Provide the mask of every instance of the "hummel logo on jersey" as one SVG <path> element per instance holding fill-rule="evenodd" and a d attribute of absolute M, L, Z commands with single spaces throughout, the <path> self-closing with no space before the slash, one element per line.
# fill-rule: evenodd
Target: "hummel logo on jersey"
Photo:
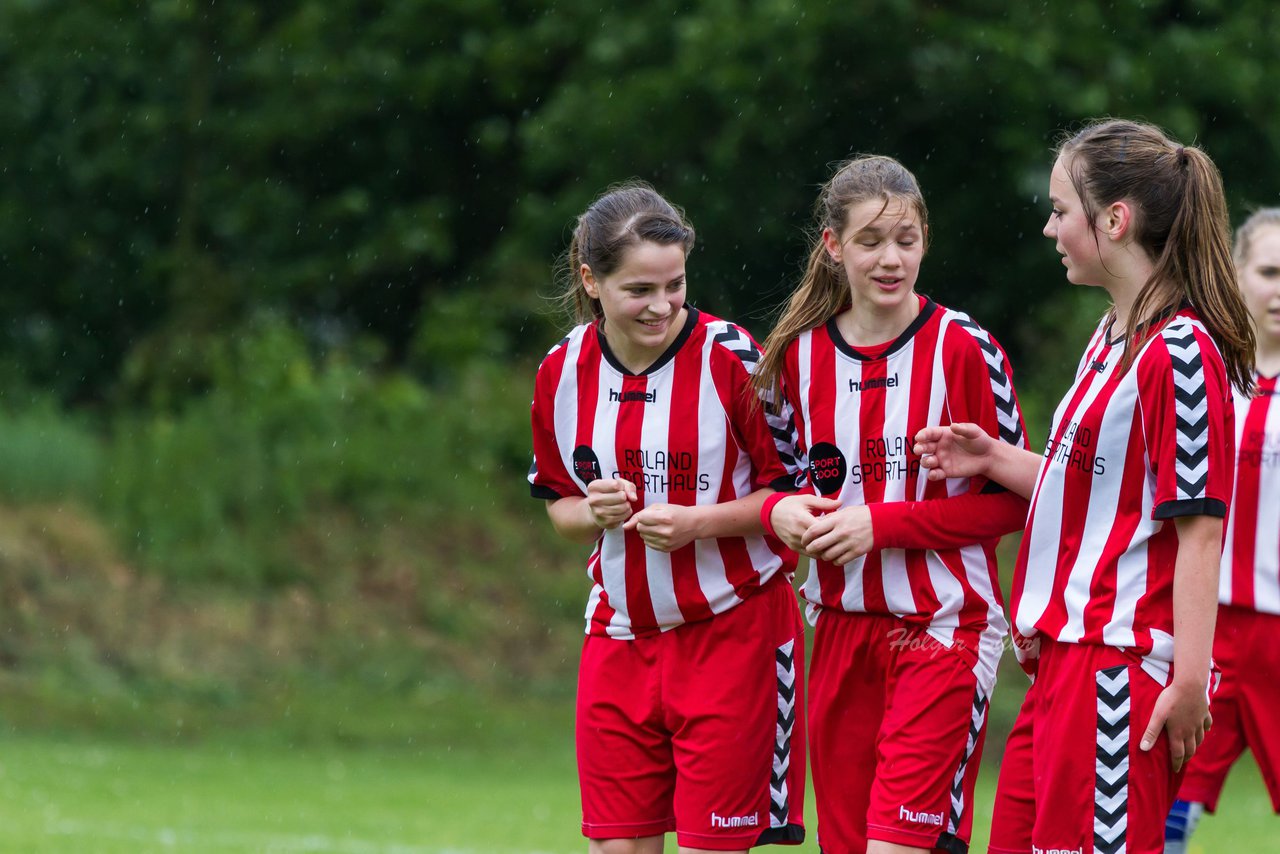
<path fill-rule="evenodd" d="M 945 812 L 932 813 L 923 811 L 915 812 L 902 805 L 900 808 L 899 818 L 904 821 L 919 824 L 926 824 L 941 827 L 945 821 Z"/>
<path fill-rule="evenodd" d="M 610 388 L 609 395 L 609 402 L 636 402 L 651 403 L 656 402 L 656 391 L 631 391 L 621 392 Z"/>
<path fill-rule="evenodd" d="M 742 816 L 719 816 L 713 811 L 711 814 L 711 826 L 722 828 L 751 827 L 759 826 L 759 817 L 756 813 Z"/>
<path fill-rule="evenodd" d="M 1083 854 L 1083 847 L 1067 848 L 1040 848 L 1032 845 L 1032 854 Z"/>
<path fill-rule="evenodd" d="M 849 380 L 849 392 L 859 392 L 873 389 L 892 388 L 896 388 L 899 383 L 898 376 L 895 372 L 894 376 L 873 378 L 860 381 L 852 379 Z"/>

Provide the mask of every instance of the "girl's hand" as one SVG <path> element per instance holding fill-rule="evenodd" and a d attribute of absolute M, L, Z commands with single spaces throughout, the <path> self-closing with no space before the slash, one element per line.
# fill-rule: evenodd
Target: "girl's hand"
<path fill-rule="evenodd" d="M 921 467 L 926 469 L 928 480 L 935 481 L 947 478 L 980 476 L 986 474 L 997 441 L 975 424 L 969 423 L 955 423 L 945 427 L 926 427 L 916 434 L 913 450 L 921 459 Z"/>
<path fill-rule="evenodd" d="M 778 538 L 790 548 L 796 551 L 804 551 L 803 537 L 815 520 L 823 514 L 839 510 L 842 506 L 839 500 L 822 498 L 811 494 L 789 495 L 779 501 L 772 509 L 769 520 Z"/>
<path fill-rule="evenodd" d="M 697 538 L 696 508 L 682 505 L 656 504 L 644 508 L 630 517 L 623 526 L 624 530 L 635 530 L 649 547 L 664 552 L 672 552 L 686 545 Z"/>
<path fill-rule="evenodd" d="M 1162 729 L 1166 731 L 1169 740 L 1172 769 L 1176 774 L 1198 749 L 1212 723 L 1205 687 L 1187 683 L 1180 683 L 1176 680 L 1161 692 L 1157 699 L 1151 718 L 1142 737 L 1140 746 L 1143 751 L 1151 750 Z"/>
<path fill-rule="evenodd" d="M 842 566 L 871 551 L 873 547 L 873 534 L 870 510 L 864 505 L 844 507 L 814 521 L 802 537 L 803 549 L 810 557 L 826 561 Z"/>
<path fill-rule="evenodd" d="M 599 528 L 607 530 L 614 528 L 626 521 L 632 514 L 632 507 L 638 496 L 636 485 L 629 480 L 621 478 L 595 480 L 589 483 L 587 489 L 586 502 L 593 521 Z"/>

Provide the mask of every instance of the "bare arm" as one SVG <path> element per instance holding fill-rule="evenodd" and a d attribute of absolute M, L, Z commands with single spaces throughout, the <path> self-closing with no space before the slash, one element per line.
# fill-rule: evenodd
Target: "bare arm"
<path fill-rule="evenodd" d="M 1175 773 L 1195 753 L 1211 720 L 1208 709 L 1207 688 L 1217 610 L 1218 583 L 1223 519 L 1211 516 L 1190 516 L 1175 518 L 1179 542 L 1175 568 L 1173 595 L 1174 639 L 1174 675 L 1171 684 L 1162 691 L 1142 739 L 1141 749 L 1150 750 L 1162 728 L 1169 736 L 1172 766 Z"/>
<path fill-rule="evenodd" d="M 573 542 L 588 544 L 598 539 L 603 530 L 613 528 L 627 521 L 632 515 L 632 503 L 637 500 L 637 491 L 634 484 L 622 478 L 592 481 L 588 486 L 587 496 L 566 496 L 547 503 L 547 512 L 554 528 L 559 535 Z"/>
<path fill-rule="evenodd" d="M 977 425 L 970 423 L 957 423 L 944 427 L 927 427 L 918 432 L 915 438 L 914 452 L 921 457 L 921 466 L 927 469 L 929 480 L 939 480 L 951 477 L 966 477 L 983 476 L 1002 485 L 1011 491 L 1029 500 L 1034 490 L 1041 459 L 1040 455 L 994 439 Z"/>
<path fill-rule="evenodd" d="M 716 504 L 696 505 L 657 504 L 647 507 L 630 517 L 624 526 L 625 530 L 635 530 L 650 548 L 668 552 L 673 551 L 695 540 L 723 537 L 748 536 L 762 533 L 760 514 L 765 499 L 775 491 L 764 487 L 742 498 Z"/>
<path fill-rule="evenodd" d="M 547 511 L 556 532 L 570 541 L 592 544 L 604 531 L 622 525 L 625 530 L 635 530 L 649 547 L 666 552 L 673 551 L 697 539 L 753 535 L 761 533 L 760 510 L 771 489 L 760 489 L 745 497 L 728 502 L 706 505 L 655 504 L 633 513 L 632 508 L 637 499 L 636 487 L 629 480 L 619 479 L 592 481 L 586 497 L 571 496 L 548 502 Z"/>

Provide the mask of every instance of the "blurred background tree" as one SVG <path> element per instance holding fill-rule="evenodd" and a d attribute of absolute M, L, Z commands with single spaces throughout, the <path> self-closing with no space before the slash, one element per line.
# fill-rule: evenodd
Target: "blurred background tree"
<path fill-rule="evenodd" d="M 765 332 L 768 313 L 795 278 L 815 191 L 834 162 L 861 150 L 893 154 L 919 173 L 933 213 L 934 248 L 921 286 L 997 328 L 1018 356 L 1037 341 L 1043 307 L 1066 298 L 1050 254 L 1035 237 L 1046 209 L 1042 197 L 1054 135 L 1093 115 L 1141 116 L 1203 145 L 1218 159 L 1238 208 L 1274 199 L 1280 184 L 1275 40 L 1280 12 L 1269 2 L 1125 2 L 1107 5 L 894 2 L 810 3 L 657 0 L 610 9 L 595 3 L 296 0 L 269 5 L 163 0 L 77 4 L 27 0 L 0 9 L 0 69 L 10 95 L 0 106 L 7 139 L 0 152 L 0 247 L 9 273 L 0 350 L 9 377 L 74 404 L 174 405 L 211 387 L 215 344 L 265 309 L 292 319 L 318 354 L 374 340 L 379 364 L 445 383 L 459 361 L 537 354 L 554 323 L 539 311 L 573 216 L 607 184 L 634 176 L 649 180 L 688 209 L 703 238 L 692 268 L 697 301 Z"/>
<path fill-rule="evenodd" d="M 1098 294 L 1069 287 L 1040 229 L 1049 210 L 1044 198 L 1056 135 L 1093 116 L 1143 117 L 1205 147 L 1221 166 L 1235 214 L 1280 198 L 1280 8 L 1268 0 L 1124 0 L 1114 3 L 716 1 L 613 4 L 519 0 L 284 0 L 271 4 L 178 0 L 11 0 L 0 6 L 0 253 L 6 273 L 0 304 L 0 488 L 10 508 L 66 507 L 107 529 L 101 549 L 114 550 L 129 577 L 257 596 L 295 631 L 378 622 L 401 627 L 392 647 L 411 650 L 403 675 L 429 657 L 439 673 L 482 674 L 486 656 L 502 669 L 569 680 L 583 592 L 577 551 L 557 543 L 524 492 L 528 400 L 535 363 L 566 322 L 547 309 L 573 217 L 609 183 L 641 177 L 687 209 L 700 237 L 689 268 L 694 302 L 762 335 L 802 264 L 814 198 L 834 163 L 859 151 L 893 154 L 919 175 L 931 210 L 932 244 L 920 290 L 978 317 L 1009 349 L 1034 436 L 1040 434 L 1102 304 Z M 75 621 L 91 649 L 112 641 L 123 650 L 99 666 L 131 691 L 160 666 L 152 656 L 178 628 L 138 650 L 102 616 Z M 348 646 L 294 651 L 297 667 L 347 672 L 359 658 Z M 35 628 L 8 641 L 12 674 L 39 662 Z M 305 593 L 315 610 L 288 610 Z"/>

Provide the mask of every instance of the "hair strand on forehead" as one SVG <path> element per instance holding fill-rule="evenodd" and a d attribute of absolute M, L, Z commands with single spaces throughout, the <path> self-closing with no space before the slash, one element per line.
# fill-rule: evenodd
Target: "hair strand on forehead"
<path fill-rule="evenodd" d="M 578 217 L 569 247 L 560 265 L 561 293 L 558 300 L 576 325 L 601 320 L 603 313 L 599 300 L 591 298 L 585 291 L 581 270 L 585 265 L 597 279 L 605 278 L 622 266 L 628 251 L 645 241 L 661 245 L 680 245 L 687 257 L 695 244 L 695 231 L 680 209 L 670 203 L 647 183 L 633 180 L 609 188 Z"/>
<path fill-rule="evenodd" d="M 860 155 L 840 164 L 822 189 L 815 205 L 814 224 L 807 261 L 800 282 L 784 304 L 779 317 L 763 346 L 764 355 L 753 375 L 753 381 L 765 400 L 777 399 L 785 351 L 790 341 L 805 331 L 822 325 L 841 311 L 850 299 L 850 287 L 843 267 L 832 260 L 821 237 L 826 229 L 841 235 L 849 225 L 848 218 L 851 209 L 866 201 L 881 199 L 880 215 L 895 201 L 900 201 L 918 217 L 926 247 L 928 214 L 923 196 L 915 176 L 894 158 L 877 155 Z"/>
<path fill-rule="evenodd" d="M 1233 248 L 1233 258 L 1238 269 L 1243 268 L 1248 261 L 1252 251 L 1254 238 L 1259 230 L 1268 226 L 1280 227 L 1280 207 L 1268 207 L 1255 210 L 1236 230 Z"/>

